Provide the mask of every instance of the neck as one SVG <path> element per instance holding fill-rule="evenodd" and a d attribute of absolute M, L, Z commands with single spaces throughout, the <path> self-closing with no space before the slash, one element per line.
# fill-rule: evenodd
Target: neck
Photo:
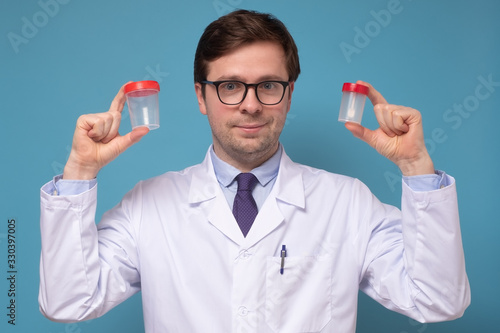
<path fill-rule="evenodd" d="M 249 172 L 254 169 L 258 167 L 264 163 L 268 160 L 275 154 L 279 147 L 279 143 L 275 143 L 277 144 L 271 149 L 263 152 L 233 152 L 232 154 L 228 154 L 221 148 L 214 144 L 214 152 L 220 159 L 241 171 L 242 172 Z"/>

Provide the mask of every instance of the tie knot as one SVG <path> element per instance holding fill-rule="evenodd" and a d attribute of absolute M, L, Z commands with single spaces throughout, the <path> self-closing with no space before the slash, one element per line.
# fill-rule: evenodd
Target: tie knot
<path fill-rule="evenodd" d="M 240 173 L 240 174 L 236 176 L 236 178 L 238 185 L 238 191 L 252 191 L 258 181 L 255 175 L 251 173 Z"/>

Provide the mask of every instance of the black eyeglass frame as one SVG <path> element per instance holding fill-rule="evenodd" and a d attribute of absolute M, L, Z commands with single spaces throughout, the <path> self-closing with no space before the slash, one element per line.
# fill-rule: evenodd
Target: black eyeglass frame
<path fill-rule="evenodd" d="M 216 88 L 217 94 L 220 102 L 226 105 L 237 105 L 242 103 L 245 99 L 248 92 L 249 86 L 254 88 L 257 99 L 261 104 L 266 105 L 276 105 L 282 102 L 286 89 L 290 84 L 290 82 L 284 81 L 271 80 L 267 80 L 257 83 L 252 84 L 248 84 L 244 82 L 236 80 L 232 80 L 212 81 L 204 80 L 199 83 L 214 85 Z M 227 103 L 222 100 L 219 93 L 219 85 L 225 83 L 232 83 L 230 82 L 239 83 L 245 87 L 245 91 L 242 98 L 240 102 L 236 103 Z M 277 83 L 283 85 L 283 92 L 281 97 L 279 101 L 275 103 L 264 103 L 260 100 L 256 87 L 264 83 Z"/>

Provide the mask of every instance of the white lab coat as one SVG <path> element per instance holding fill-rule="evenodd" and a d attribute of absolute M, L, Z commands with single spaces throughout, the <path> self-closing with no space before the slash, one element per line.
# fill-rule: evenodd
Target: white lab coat
<path fill-rule="evenodd" d="M 215 176 L 209 153 L 203 163 L 178 172 L 170 172 L 140 183 L 124 197 L 119 205 L 104 215 L 97 229 L 94 222 L 97 188 L 75 196 L 52 196 L 41 190 L 41 226 L 42 248 L 39 302 L 43 315 L 58 321 L 79 321 L 100 316 L 141 289 L 146 332 L 256 332 L 355 332 L 358 287 L 386 307 L 421 321 L 449 320 L 461 316 L 470 302 L 470 291 L 465 269 L 458 214 L 455 185 L 431 192 L 414 192 L 403 183 L 402 211 L 379 202 L 359 180 L 294 163 L 284 152 L 274 188 L 263 205 L 247 237 L 242 236 Z M 280 274 L 280 251 L 283 244 L 287 249 L 284 274 Z"/>

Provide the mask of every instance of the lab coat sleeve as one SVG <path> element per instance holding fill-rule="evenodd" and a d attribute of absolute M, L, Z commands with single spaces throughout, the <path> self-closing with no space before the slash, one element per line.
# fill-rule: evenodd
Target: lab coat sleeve
<path fill-rule="evenodd" d="M 454 179 L 449 176 L 451 185 L 438 190 L 421 192 L 412 191 L 403 181 L 403 190 L 401 210 L 401 219 L 396 209 L 391 209 L 374 199 L 371 205 L 374 212 L 369 244 L 367 249 L 368 257 L 360 289 L 389 309 L 406 315 L 420 322 L 433 322 L 451 320 L 462 316 L 470 301 L 470 289 L 465 267 L 465 262 L 460 229 L 456 189 Z M 382 214 L 386 217 L 381 219 Z"/>
<path fill-rule="evenodd" d="M 63 322 L 75 322 L 99 317 L 124 300 L 140 290 L 137 254 L 134 243 L 135 232 L 130 220 L 130 211 L 127 207 L 128 196 L 113 210 L 114 214 L 105 214 L 103 220 L 109 220 L 107 230 L 98 232 L 95 220 L 97 185 L 89 190 L 78 195 L 62 196 L 53 196 L 41 190 L 41 245 L 39 304 L 42 314 L 51 320 Z"/>

